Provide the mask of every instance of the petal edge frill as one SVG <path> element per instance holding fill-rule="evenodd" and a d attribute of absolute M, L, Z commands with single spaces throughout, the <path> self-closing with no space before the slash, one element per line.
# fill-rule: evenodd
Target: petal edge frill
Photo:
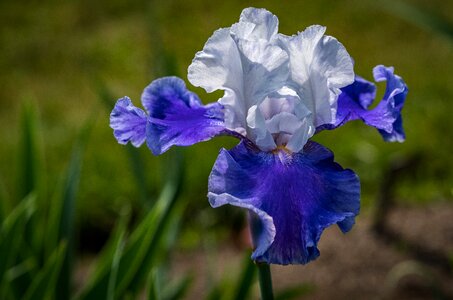
<path fill-rule="evenodd" d="M 249 209 L 252 213 L 251 226 L 256 248 L 251 257 L 256 261 L 277 264 L 305 264 L 319 256 L 317 245 L 323 229 L 336 223 L 344 233 L 350 230 L 359 211 L 360 185 L 357 175 L 350 170 L 344 169 L 333 161 L 333 153 L 317 143 L 308 142 L 303 152 L 290 154 L 283 151 L 279 153 L 263 152 L 248 148 L 243 142 L 229 151 L 221 151 L 209 178 L 209 200 L 213 207 L 229 204 Z"/>
<path fill-rule="evenodd" d="M 146 137 L 146 121 L 147 117 L 144 111 L 139 108 L 135 107 L 129 97 L 124 97 L 119 99 L 116 104 L 110 115 L 110 126 L 114 131 L 114 136 L 120 144 L 126 145 L 129 141 L 133 146 L 138 147 L 142 145 Z"/>
<path fill-rule="evenodd" d="M 175 77 L 166 77 L 153 81 L 144 91 L 142 95 L 142 102 L 149 114 L 148 121 L 146 127 L 147 145 L 155 155 L 161 154 L 169 149 L 172 145 L 183 146 L 188 146 L 200 142 L 208 140 L 217 135 L 223 133 L 225 129 L 223 107 L 217 103 L 203 105 L 196 94 L 187 90 L 182 79 Z"/>
<path fill-rule="evenodd" d="M 379 65 L 372 70 L 376 81 L 387 81 L 386 91 L 381 101 L 372 109 L 368 109 L 375 97 L 376 93 L 376 88 L 374 84 L 356 75 L 355 82 L 343 89 L 338 99 L 338 106 L 335 124 L 326 124 L 317 128 L 317 132 L 324 129 L 334 129 L 343 125 L 347 122 L 360 119 L 367 125 L 377 128 L 385 141 L 392 142 L 397 141 L 402 143 L 405 139 L 405 135 L 402 123 L 401 111 L 403 107 L 408 90 L 407 86 L 401 77 L 395 74 L 392 67 L 387 67 Z"/>

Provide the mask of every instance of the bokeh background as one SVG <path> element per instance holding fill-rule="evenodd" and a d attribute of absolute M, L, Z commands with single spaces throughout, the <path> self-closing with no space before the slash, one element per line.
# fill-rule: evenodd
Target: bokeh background
<path fill-rule="evenodd" d="M 139 106 L 142 89 L 154 79 L 166 75 L 177 75 L 186 80 L 187 68 L 196 53 L 216 29 L 229 26 L 237 21 L 242 8 L 251 6 L 267 8 L 280 18 L 280 32 L 291 35 L 313 24 L 327 25 L 327 33 L 341 41 L 355 60 L 355 72 L 372 81 L 372 68 L 378 64 L 393 66 L 410 88 L 403 116 L 407 139 L 405 143 L 384 143 L 377 131 L 354 122 L 332 132 L 324 132 L 315 138 L 334 151 L 337 161 L 343 166 L 355 170 L 361 179 L 363 210 L 350 241 L 336 230 L 330 231 L 320 240 L 321 258 L 307 267 L 275 268 L 276 289 L 303 281 L 308 285 L 304 297 L 308 299 L 328 299 L 333 295 L 345 299 L 383 296 L 382 287 L 397 266 L 415 258 L 408 247 L 396 247 L 369 233 L 382 197 L 398 201 L 387 222 L 406 233 L 422 245 L 437 246 L 436 251 L 452 258 L 452 237 L 453 162 L 451 155 L 453 148 L 453 32 L 453 1 L 435 0 L 378 1 L 358 0 L 334 1 L 208 1 L 204 0 L 128 1 L 10 1 L 0 1 L 0 133 L 2 140 L 0 151 L 0 177 L 3 212 L 12 209 L 27 192 L 27 174 L 41 183 L 43 199 L 49 199 L 59 193 L 59 185 L 69 165 L 74 148 L 84 131 L 84 146 L 79 162 L 81 171 L 74 195 L 73 224 L 76 263 L 73 290 L 82 284 L 90 265 L 107 240 L 124 209 L 131 214 L 131 227 L 152 205 L 168 176 L 166 170 L 183 153 L 185 171 L 179 201 L 186 203 L 175 244 L 172 272 L 195 272 L 197 279 L 214 273 L 219 282 L 230 269 L 236 268 L 243 255 L 247 242 L 244 213 L 233 208 L 211 209 L 206 199 L 207 179 L 220 147 L 232 147 L 236 142 L 229 138 L 220 138 L 178 151 L 174 149 L 161 157 L 154 157 L 146 147 L 137 150 L 117 144 L 109 127 L 109 114 L 116 98 L 128 95 Z M 423 288 L 431 290 L 433 281 L 441 283 L 452 279 L 450 275 L 420 275 L 418 261 L 403 268 Z M 26 168 L 27 143 L 23 129 L 30 114 L 36 119 L 35 147 L 30 155 L 38 162 L 33 170 Z M 186 296 L 196 298 L 207 294 L 206 279 L 198 279 Z M 188 85 L 205 103 L 216 101 L 221 93 L 210 94 Z M 351 258 L 338 258 L 340 250 L 363 260 L 351 263 Z M 349 268 L 356 277 L 348 277 L 348 282 L 338 281 Z M 378 98 L 383 95 L 385 84 L 378 84 Z M 373 263 L 373 252 L 385 263 Z M 435 294 L 418 293 L 429 300 Z M 214 265 L 223 265 L 219 272 Z M 370 273 L 368 280 L 360 280 Z M 334 294 L 323 291 L 330 288 Z"/>

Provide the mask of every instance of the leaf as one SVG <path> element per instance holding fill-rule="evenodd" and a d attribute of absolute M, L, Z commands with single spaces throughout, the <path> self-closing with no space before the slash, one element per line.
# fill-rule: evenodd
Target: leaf
<path fill-rule="evenodd" d="M 70 295 L 70 285 L 72 276 L 74 239 L 74 217 L 76 206 L 76 198 L 79 185 L 81 170 L 83 153 L 90 133 L 92 128 L 93 122 L 90 117 L 85 123 L 73 148 L 63 187 L 61 201 L 62 204 L 61 211 L 55 215 L 59 215 L 58 226 L 58 244 L 65 240 L 67 244 L 67 249 L 63 263 L 61 273 L 58 279 L 57 294 L 59 299 L 69 299 Z"/>
<path fill-rule="evenodd" d="M 162 299 L 167 300 L 176 300 L 181 299 L 184 297 L 193 281 L 194 277 L 190 274 L 183 278 L 178 282 L 175 284 L 169 285 L 163 292 Z"/>
<path fill-rule="evenodd" d="M 243 299 L 247 299 L 254 281 L 256 273 L 256 269 L 257 269 L 255 264 L 250 257 L 248 252 L 243 261 L 241 274 L 236 284 L 235 291 L 233 294 L 232 299 L 240 300 Z"/>
<path fill-rule="evenodd" d="M 117 284 L 115 295 L 120 298 L 128 291 L 136 292 L 142 288 L 142 284 L 145 282 L 151 268 L 154 263 L 169 224 L 181 186 L 182 168 L 178 168 L 179 175 L 172 180 L 168 180 L 159 198 L 156 202 L 152 209 L 141 222 L 132 234 L 123 252 L 118 268 Z M 107 294 L 108 280 L 110 277 L 111 269 L 104 266 L 100 266 L 101 270 L 97 272 L 97 277 L 89 283 L 80 296 L 81 299 L 105 299 Z"/>
<path fill-rule="evenodd" d="M 36 203 L 38 207 L 37 211 L 26 226 L 26 230 L 24 234 L 25 239 L 29 245 L 27 248 L 38 257 L 41 256 L 42 244 L 44 240 L 43 235 L 45 225 L 42 221 L 42 217 L 45 213 L 46 202 L 44 202 L 45 196 L 44 186 L 45 180 L 45 170 L 43 167 L 43 152 L 42 139 L 40 136 L 40 125 L 38 117 L 37 107 L 30 102 L 26 102 L 22 108 L 21 122 L 20 131 L 19 162 L 18 195 L 19 199 L 23 199 L 32 192 L 36 194 Z"/>
<path fill-rule="evenodd" d="M 19 203 L 19 204 L 7 217 L 2 224 L 0 238 L 0 281 L 3 283 L 6 270 L 14 264 L 17 257 L 20 244 L 22 241 L 26 225 L 30 218 L 36 210 L 36 194 L 31 194 Z"/>
<path fill-rule="evenodd" d="M 26 292 L 22 300 L 41 299 L 54 299 L 55 297 L 54 292 L 55 294 L 59 274 L 65 257 L 66 249 L 66 243 L 63 241 L 46 263 L 43 268 L 34 279 L 29 287 Z"/>
<path fill-rule="evenodd" d="M 136 148 L 129 144 L 126 147 L 128 158 L 129 164 L 133 174 L 134 174 L 135 179 L 141 200 L 144 205 L 150 207 L 152 203 L 149 197 L 149 192 L 146 183 L 148 181 L 143 168 L 144 164 L 143 159 L 141 155 L 140 150 Z"/>
<path fill-rule="evenodd" d="M 208 294 L 206 298 L 208 300 L 217 300 L 222 299 L 223 291 L 222 287 L 219 283 L 218 285 L 216 285 L 212 288 L 211 289 Z"/>
<path fill-rule="evenodd" d="M 118 236 L 115 247 L 115 251 L 113 252 L 111 270 L 108 284 L 107 299 L 110 300 L 115 300 L 115 291 L 118 273 L 120 260 L 122 255 L 125 242 L 126 230 L 126 222 L 120 225 Z"/>
<path fill-rule="evenodd" d="M 6 276 L 6 280 L 7 282 L 11 282 L 23 275 L 29 273 L 31 273 L 33 269 L 37 268 L 36 261 L 33 257 L 29 257 L 24 261 L 14 266 L 7 271 L 5 275 Z"/>
<path fill-rule="evenodd" d="M 9 204 L 10 206 L 10 201 L 7 195 L 5 186 L 1 175 L 0 178 L 0 220 L 4 220 L 10 210 Z"/>
<path fill-rule="evenodd" d="M 41 149 L 38 144 L 39 125 L 38 121 L 36 108 L 31 103 L 27 103 L 22 107 L 21 126 L 21 139 L 19 151 L 20 174 L 19 176 L 18 185 L 19 198 L 22 199 L 32 192 L 39 190 L 40 180 L 42 169 L 42 164 L 39 158 L 40 157 Z"/>
<path fill-rule="evenodd" d="M 150 300 L 159 300 L 161 299 L 159 291 L 158 276 L 158 270 L 154 268 L 150 271 L 150 272 L 147 283 L 147 288 L 146 286 L 147 294 L 147 299 Z"/>
<path fill-rule="evenodd" d="M 146 184 L 147 180 L 147 177 L 144 171 L 144 163 L 140 153 L 140 150 L 136 148 L 129 144 L 125 148 L 127 152 L 129 163 L 137 185 L 137 189 L 139 193 L 141 201 L 145 206 L 151 206 L 148 198 L 149 192 Z M 93 76 L 93 83 L 99 99 L 104 105 L 107 110 L 110 111 L 112 110 L 115 104 L 114 99 L 117 99 L 111 92 L 104 83 L 99 77 Z"/>
<path fill-rule="evenodd" d="M 98 256 L 97 261 L 91 276 L 87 281 L 88 285 L 95 282 L 99 281 L 106 271 L 113 266 L 114 257 L 117 252 L 117 247 L 122 243 L 121 240 L 124 239 L 127 233 L 127 225 L 129 221 L 130 217 L 130 208 L 127 206 L 122 209 L 120 214 L 120 218 L 110 236 L 108 241 Z"/>

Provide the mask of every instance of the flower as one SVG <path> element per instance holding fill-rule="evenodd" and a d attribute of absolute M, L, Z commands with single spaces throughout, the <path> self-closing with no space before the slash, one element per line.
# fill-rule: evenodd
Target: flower
<path fill-rule="evenodd" d="M 401 118 L 401 111 L 407 92 L 407 87 L 401 78 L 393 73 L 393 69 L 378 65 L 374 70 L 375 81 L 387 80 L 387 89 L 381 102 L 373 109 L 368 109 L 375 97 L 375 85 L 353 73 L 353 61 L 342 44 L 332 37 L 324 35 L 326 29 L 316 24 L 293 36 L 288 36 L 278 33 L 278 18 L 265 9 L 248 8 L 243 10 L 239 21 L 230 27 L 217 30 L 197 54 L 188 69 L 188 79 L 192 84 L 203 88 L 208 92 L 223 90 L 225 94 L 215 103 L 203 105 L 196 94 L 188 91 L 182 79 L 175 77 L 165 77 L 153 81 L 142 93 L 142 103 L 146 112 L 134 106 L 128 97 L 118 100 L 110 116 L 110 124 L 119 143 L 124 144 L 130 142 L 137 147 L 146 142 L 155 156 L 165 152 L 173 145 L 188 146 L 221 135 L 230 135 L 240 139 L 240 143 L 231 150 L 222 149 L 209 176 L 208 197 L 211 206 L 216 207 L 228 204 L 244 208 L 249 211 L 251 230 L 255 248 L 252 257 L 255 261 L 277 264 L 305 264 L 319 256 L 317 244 L 324 229 L 336 223 L 344 233 L 351 229 L 360 208 L 360 184 L 358 176 L 351 170 L 343 168 L 335 162 L 331 151 L 310 139 L 317 131 L 334 129 L 350 121 L 360 119 L 366 124 L 377 128 L 386 141 L 403 141 L 404 137 Z"/>

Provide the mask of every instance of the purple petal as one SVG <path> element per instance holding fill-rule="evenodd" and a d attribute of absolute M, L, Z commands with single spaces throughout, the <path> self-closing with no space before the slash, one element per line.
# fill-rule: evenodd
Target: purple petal
<path fill-rule="evenodd" d="M 402 142 L 405 138 L 402 122 L 401 112 L 408 90 L 402 78 L 397 75 L 393 74 L 393 68 L 380 65 L 374 68 L 373 72 L 376 81 L 387 81 L 386 91 L 384 97 L 374 109 L 368 110 L 374 99 L 376 90 L 375 85 L 360 77 L 356 76 L 354 83 L 344 88 L 338 99 L 338 106 L 335 124 L 327 124 L 316 129 L 319 131 L 325 129 L 333 129 L 341 126 L 347 122 L 360 119 L 367 125 L 377 128 L 383 137 L 385 141 L 397 141 Z"/>
<path fill-rule="evenodd" d="M 375 67 L 373 71 L 374 77 L 377 82 L 383 81 L 387 81 L 386 91 L 382 101 L 380 102 L 387 102 L 387 110 L 392 112 L 395 120 L 392 124 L 392 127 L 384 128 L 378 128 L 385 141 L 394 142 L 394 141 L 403 142 L 405 139 L 405 135 L 402 123 L 401 111 L 403 107 L 408 91 L 408 87 L 400 76 L 394 74 L 394 70 L 393 67 L 387 67 L 380 65 Z M 379 106 L 375 108 L 378 109 Z"/>
<path fill-rule="evenodd" d="M 212 206 L 216 207 L 226 204 L 247 208 L 251 213 L 251 227 L 256 249 L 252 255 L 255 261 L 277 264 L 304 264 L 316 258 L 319 254 L 317 244 L 323 230 L 333 224 L 338 224 L 343 233 L 350 230 L 359 211 L 360 185 L 357 175 L 350 170 L 346 170 L 333 161 L 333 155 L 329 150 L 314 142 L 308 142 L 302 152 L 290 154 L 283 151 L 278 153 L 262 152 L 248 148 L 243 142 L 231 150 L 222 150 L 219 155 L 209 178 L 209 200 Z"/>
<path fill-rule="evenodd" d="M 360 119 L 362 114 L 366 112 L 368 107 L 371 105 L 375 98 L 376 92 L 376 88 L 374 84 L 358 76 L 356 76 L 354 83 L 342 89 L 342 92 L 339 97 L 338 102 L 337 115 L 336 117 L 335 128 L 341 126 L 345 123 L 354 120 Z"/>
<path fill-rule="evenodd" d="M 119 99 L 116 104 L 110 115 L 110 126 L 114 131 L 114 135 L 120 144 L 126 144 L 130 141 L 133 146 L 138 147 L 142 145 L 146 137 L 146 119 L 147 117 L 144 111 L 134 106 L 129 97 L 124 97 Z"/>
<path fill-rule="evenodd" d="M 223 108 L 220 104 L 215 103 L 203 106 L 197 95 L 187 90 L 182 79 L 175 77 L 165 77 L 153 81 L 144 91 L 142 95 L 142 103 L 150 115 L 146 128 L 147 144 L 154 154 L 158 155 L 166 151 L 173 145 L 184 146 L 188 146 L 199 142 L 208 140 L 217 135 L 221 134 L 225 128 Z"/>

